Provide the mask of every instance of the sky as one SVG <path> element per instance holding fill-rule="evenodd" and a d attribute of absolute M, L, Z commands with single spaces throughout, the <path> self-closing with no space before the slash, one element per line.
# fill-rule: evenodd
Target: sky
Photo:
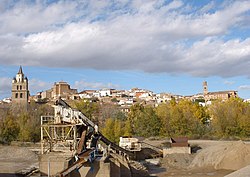
<path fill-rule="evenodd" d="M 206 80 L 210 91 L 236 90 L 241 98 L 250 99 L 250 0 L 149 0 L 59 0 L 0 0 L 0 99 L 11 97 L 11 81 L 22 64 L 24 74 L 29 78 L 29 89 L 32 95 L 51 88 L 54 82 L 65 81 L 78 90 L 110 88 L 119 89 L 129 89 L 135 87 L 147 89 L 159 93 L 164 92 L 182 95 L 192 95 L 202 92 L 202 82 Z"/>

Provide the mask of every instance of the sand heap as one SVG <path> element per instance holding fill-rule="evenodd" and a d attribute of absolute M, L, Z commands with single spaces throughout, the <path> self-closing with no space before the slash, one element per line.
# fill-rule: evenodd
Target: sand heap
<path fill-rule="evenodd" d="M 250 165 L 250 145 L 248 145 L 241 141 L 237 141 L 237 142 L 224 143 L 209 147 L 200 151 L 195 157 L 191 164 L 190 165 L 191 168 L 200 167 L 212 167 L 216 169 L 217 169 L 237 170 L 244 167 L 248 165 Z"/>

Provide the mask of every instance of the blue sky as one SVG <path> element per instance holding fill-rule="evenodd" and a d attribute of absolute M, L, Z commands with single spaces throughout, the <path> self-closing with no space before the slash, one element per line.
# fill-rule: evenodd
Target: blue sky
<path fill-rule="evenodd" d="M 2 0 L 0 5 L 0 99 L 10 96 L 11 80 L 22 64 L 25 75 L 29 78 L 31 94 L 51 88 L 54 82 L 61 81 L 67 81 L 71 86 L 79 91 L 86 89 L 98 89 L 105 88 L 128 89 L 135 87 L 148 89 L 157 93 L 164 92 L 183 95 L 190 95 L 202 92 L 202 84 L 204 80 L 208 81 L 208 91 L 237 90 L 241 98 L 250 98 L 250 82 L 249 78 L 250 56 L 250 1 L 240 0 L 211 1 L 207 0 L 178 0 L 174 1 L 168 0 L 88 0 L 76 1 L 66 0 L 62 1 Z"/>

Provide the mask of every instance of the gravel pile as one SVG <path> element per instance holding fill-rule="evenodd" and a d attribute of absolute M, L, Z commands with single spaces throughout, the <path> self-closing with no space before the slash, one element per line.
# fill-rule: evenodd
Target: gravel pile
<path fill-rule="evenodd" d="M 248 145 L 241 141 L 236 141 L 238 142 L 233 142 L 229 143 L 214 145 L 216 146 L 211 146 L 207 148 L 202 150 L 196 155 L 194 159 L 190 165 L 191 168 L 198 167 L 212 167 L 216 169 L 217 169 L 237 170 L 244 167 L 248 165 L 250 165 L 250 145 Z"/>

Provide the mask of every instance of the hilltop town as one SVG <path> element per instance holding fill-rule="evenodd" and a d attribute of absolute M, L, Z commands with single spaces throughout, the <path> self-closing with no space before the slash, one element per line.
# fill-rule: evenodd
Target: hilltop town
<path fill-rule="evenodd" d="M 1 103 L 27 103 L 31 101 L 34 101 L 38 103 L 45 103 L 52 102 L 58 99 L 59 97 L 64 100 L 77 100 L 86 99 L 95 102 L 107 103 L 116 105 L 120 106 L 121 110 L 125 112 L 129 112 L 129 107 L 136 103 L 143 103 L 146 105 L 150 105 L 156 108 L 159 104 L 168 102 L 172 100 L 178 101 L 183 99 L 187 99 L 194 102 L 197 102 L 203 106 L 211 104 L 213 100 L 218 100 L 225 101 L 231 98 L 238 98 L 238 93 L 234 90 L 230 90 L 211 92 L 208 91 L 208 84 L 205 80 L 203 83 L 203 93 L 199 93 L 192 95 L 186 96 L 182 95 L 178 95 L 171 93 L 155 93 L 149 90 L 141 88 L 132 88 L 129 90 L 120 90 L 109 88 L 105 88 L 98 90 L 85 90 L 79 91 L 71 87 L 67 82 L 63 81 L 55 82 L 53 86 L 49 89 L 44 91 L 40 91 L 34 95 L 30 95 L 29 89 L 28 78 L 24 75 L 21 65 L 15 77 L 14 77 L 12 81 L 12 94 L 11 98 L 6 98 L 1 101 Z"/>
<path fill-rule="evenodd" d="M 250 177 L 250 24 L 250 0 L 215 0 L 211 1 L 185 0 L 1 0 L 0 5 L 0 120 L 0 177 L 37 177 L 174 177 Z"/>
<path fill-rule="evenodd" d="M 69 174 L 73 176 L 88 176 L 87 173 L 92 173 L 88 166 L 94 165 L 94 176 L 139 176 L 182 176 L 187 173 L 194 177 L 207 175 L 217 177 L 238 173 L 248 173 L 249 169 L 249 146 L 246 142 L 199 140 L 202 139 L 217 139 L 221 138 L 249 140 L 249 116 L 250 106 L 238 98 L 237 91 L 226 91 L 208 92 L 208 82 L 203 81 L 203 93 L 187 96 L 183 96 L 163 93 L 157 94 L 145 89 L 134 88 L 129 90 L 103 89 L 99 90 L 86 90 L 79 92 L 71 87 L 67 82 L 55 82 L 51 89 L 37 93 L 36 95 L 30 96 L 28 79 L 21 66 L 12 81 L 12 96 L 9 103 L 2 103 L 0 118 L 0 144 L 11 144 L 8 148 L 0 145 L 0 170 L 6 174 L 17 174 L 23 176 L 28 174 L 43 175 L 65 176 Z M 15 163 L 16 169 L 9 168 L 9 163 Z M 237 161 L 237 165 L 227 162 L 232 160 Z M 27 143 L 29 147 L 20 147 Z M 71 166 L 68 159 L 74 162 Z M 22 156 L 26 154 L 29 158 Z M 31 146 L 29 142 L 34 142 Z M 76 160 L 75 156 L 81 160 Z M 109 168 L 112 164 L 114 168 Z M 247 168 L 245 172 L 243 167 Z"/>

